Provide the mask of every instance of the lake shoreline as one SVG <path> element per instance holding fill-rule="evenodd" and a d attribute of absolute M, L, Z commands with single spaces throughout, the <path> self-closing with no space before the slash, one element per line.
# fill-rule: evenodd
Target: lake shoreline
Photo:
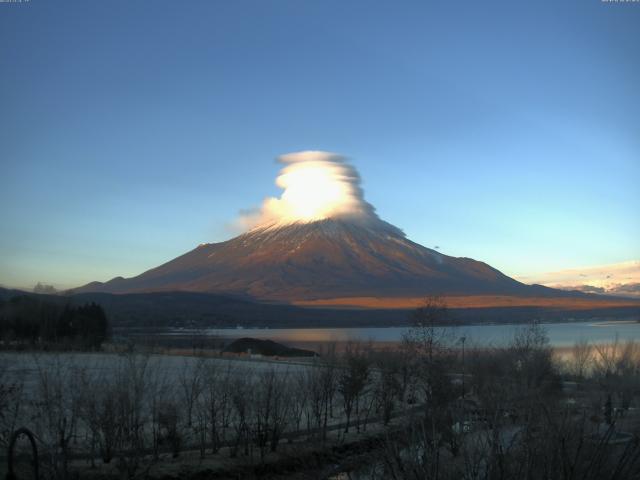
<path fill-rule="evenodd" d="M 350 342 L 369 343 L 377 349 L 395 348 L 412 328 L 407 326 L 396 327 L 294 328 L 241 328 L 179 329 L 152 332 L 146 331 L 120 332 L 121 337 L 115 338 L 116 342 L 128 342 L 153 346 L 188 349 L 221 349 L 227 344 L 239 338 L 251 338 L 274 341 L 289 346 L 317 351 L 333 344 L 343 346 Z M 550 345 L 555 348 L 570 347 L 580 340 L 585 340 L 593 344 L 610 344 L 619 341 L 633 340 L 640 341 L 640 323 L 632 319 L 613 320 L 609 319 L 600 320 L 556 322 L 552 323 L 540 323 L 547 333 Z M 493 324 L 442 326 L 437 328 L 448 331 L 454 343 L 464 337 L 467 349 L 505 346 L 512 341 L 514 335 L 526 324 L 518 323 L 510 324 Z"/>

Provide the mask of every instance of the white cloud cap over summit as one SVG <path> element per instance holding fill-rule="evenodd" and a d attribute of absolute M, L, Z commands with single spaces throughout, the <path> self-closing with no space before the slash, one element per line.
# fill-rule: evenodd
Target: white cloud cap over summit
<path fill-rule="evenodd" d="M 266 198 L 260 208 L 241 214 L 240 223 L 245 228 L 252 228 L 267 225 L 300 222 L 309 222 L 327 219 L 346 219 L 367 222 L 380 222 L 373 206 L 364 200 L 364 193 L 360 185 L 362 180 L 355 167 L 349 164 L 345 157 L 335 153 L 320 151 L 301 151 L 280 156 L 277 161 L 284 165 L 276 180 L 276 185 L 284 190 L 278 198 L 272 197 Z"/>

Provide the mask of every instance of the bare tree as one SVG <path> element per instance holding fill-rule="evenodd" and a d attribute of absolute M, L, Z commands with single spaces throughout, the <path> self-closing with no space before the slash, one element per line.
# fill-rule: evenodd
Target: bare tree
<path fill-rule="evenodd" d="M 167 441 L 166 434 L 166 428 L 163 427 L 163 422 L 166 418 L 161 418 L 167 414 L 167 404 L 173 403 L 178 396 L 175 391 L 176 387 L 173 379 L 169 379 L 166 370 L 156 363 L 153 368 L 148 368 L 147 383 L 146 389 L 147 393 L 145 402 L 149 419 L 149 431 L 151 439 L 151 446 L 153 453 L 153 460 L 158 461 L 161 445 Z"/>
<path fill-rule="evenodd" d="M 118 427 L 118 467 L 123 476 L 133 479 L 141 470 L 148 471 L 152 463 L 145 461 L 145 426 L 149 420 L 148 416 L 147 401 L 149 397 L 148 383 L 149 369 L 149 356 L 133 353 L 125 354 L 115 372 L 115 394 L 116 420 Z"/>
<path fill-rule="evenodd" d="M 403 401 L 401 393 L 401 386 L 397 374 L 399 369 L 398 364 L 394 361 L 399 357 L 391 352 L 384 352 L 384 354 L 378 356 L 375 360 L 375 365 L 378 372 L 375 383 L 376 409 L 382 412 L 383 423 L 386 427 L 390 421 L 396 404 L 396 400 Z"/>
<path fill-rule="evenodd" d="M 337 388 L 342 398 L 344 411 L 346 418 L 346 423 L 344 432 L 348 433 L 350 425 L 351 416 L 354 406 L 358 413 L 360 402 L 360 398 L 369 380 L 370 370 L 369 360 L 366 355 L 361 349 L 359 344 L 348 342 L 346 348 L 344 355 L 344 364 L 340 369 L 337 376 Z"/>
<path fill-rule="evenodd" d="M 171 450 L 173 459 L 178 457 L 182 446 L 183 440 L 180 428 L 180 421 L 179 406 L 177 402 L 173 401 L 166 401 L 161 403 L 158 412 L 157 422 L 161 437 L 161 441 L 167 443 Z"/>
<path fill-rule="evenodd" d="M 212 453 L 217 453 L 222 442 L 226 441 L 226 431 L 229 427 L 230 418 L 233 406 L 232 401 L 233 378 L 236 373 L 232 368 L 231 363 L 227 363 L 223 368 L 217 362 L 208 362 L 205 366 L 203 378 L 203 389 L 200 406 L 201 414 L 205 420 L 207 425 L 208 435 L 210 439 Z"/>
<path fill-rule="evenodd" d="M 43 443 L 45 448 L 42 457 L 54 478 L 67 478 L 69 474 L 69 465 L 71 444 L 77 432 L 76 428 L 79 417 L 79 409 L 81 398 L 81 391 L 75 386 L 81 383 L 84 368 L 76 365 L 73 357 L 67 356 L 61 356 L 47 357 L 45 361 L 42 356 L 33 356 L 37 372 L 37 379 L 34 400 L 31 406 L 38 436 Z"/>
<path fill-rule="evenodd" d="M 314 420 L 314 425 L 319 438 L 323 444 L 326 441 L 327 429 L 331 415 L 331 411 L 334 397 L 336 390 L 336 367 L 332 358 L 328 362 L 326 357 L 324 363 L 317 363 L 307 371 L 308 378 L 307 383 L 309 390 L 309 401 L 311 414 Z"/>
<path fill-rule="evenodd" d="M 309 397 L 308 386 L 306 382 L 307 378 L 305 370 L 300 370 L 291 375 L 291 381 L 292 385 L 290 391 L 291 398 L 290 407 L 290 411 L 291 423 L 294 427 L 294 432 L 300 432 L 303 415 L 309 411 Z"/>
<path fill-rule="evenodd" d="M 266 372 L 262 372 L 253 393 L 252 424 L 255 441 L 259 449 L 261 459 L 263 461 L 267 445 L 273 453 L 277 450 L 277 446 L 287 424 L 290 404 L 287 373 L 279 375 L 275 368 L 270 368 Z"/>
<path fill-rule="evenodd" d="M 590 367 L 593 361 L 593 348 L 587 339 L 581 339 L 573 345 L 571 352 L 570 372 L 578 379 L 583 379 L 591 369 Z"/>
<path fill-rule="evenodd" d="M 88 442 L 90 446 L 91 462 L 92 468 L 95 468 L 95 459 L 100 443 L 99 406 L 99 402 L 97 397 L 99 389 L 95 377 L 87 374 L 84 371 L 80 378 L 80 382 L 78 386 L 81 392 L 78 410 L 78 414 L 80 421 L 82 421 L 89 436 Z M 105 464 L 109 461 L 105 459 Z"/>
<path fill-rule="evenodd" d="M 241 446 L 245 455 L 249 455 L 250 451 L 250 437 L 251 427 L 250 422 L 253 404 L 253 377 L 252 372 L 247 369 L 241 373 L 234 376 L 231 386 L 230 395 L 233 416 L 230 422 L 235 432 L 235 438 L 231 447 L 230 452 L 231 457 L 236 457 Z"/>
<path fill-rule="evenodd" d="M 16 428 L 22 412 L 24 384 L 23 378 L 13 378 L 12 372 L 13 362 L 3 355 L 0 360 L 0 446 L 4 448 L 8 447 L 12 433 Z"/>
<path fill-rule="evenodd" d="M 595 346 L 596 354 L 593 371 L 596 378 L 607 397 L 607 401 L 611 403 L 610 396 L 616 396 L 619 407 L 615 410 L 623 415 L 629 408 L 634 395 L 640 390 L 640 345 L 633 341 L 628 341 L 622 345 L 617 337 L 612 344 Z"/>
<path fill-rule="evenodd" d="M 193 420 L 193 412 L 197 401 L 202 392 L 202 388 L 205 358 L 201 357 L 196 357 L 195 362 L 190 358 L 184 358 L 182 367 L 178 376 L 178 383 L 180 388 L 181 398 L 181 404 L 185 407 L 186 425 L 191 429 Z"/>
<path fill-rule="evenodd" d="M 452 325 L 452 318 L 445 301 L 442 297 L 436 296 L 430 296 L 425 298 L 424 303 L 413 312 L 411 318 L 411 326 L 404 338 L 405 345 L 428 361 L 433 362 L 437 357 L 449 352 L 453 339 L 452 332 L 449 327 Z"/>
<path fill-rule="evenodd" d="M 553 360 L 553 352 L 545 329 L 539 323 L 534 321 L 518 329 L 508 350 L 514 358 L 510 365 L 514 367 L 513 378 L 519 380 L 522 388 L 531 389 L 537 389 L 545 387 L 556 388 L 557 376 L 556 367 Z"/>

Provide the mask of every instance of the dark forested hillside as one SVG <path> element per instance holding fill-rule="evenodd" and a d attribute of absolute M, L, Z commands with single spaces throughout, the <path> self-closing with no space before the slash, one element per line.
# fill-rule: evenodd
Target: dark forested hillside
<path fill-rule="evenodd" d="M 109 324 L 106 314 L 101 306 L 93 302 L 80 305 L 62 304 L 59 298 L 39 295 L 19 295 L 6 299 L 0 299 L 0 337 L 7 345 L 23 344 L 36 345 L 69 344 L 84 348 L 98 348 L 109 335 Z"/>

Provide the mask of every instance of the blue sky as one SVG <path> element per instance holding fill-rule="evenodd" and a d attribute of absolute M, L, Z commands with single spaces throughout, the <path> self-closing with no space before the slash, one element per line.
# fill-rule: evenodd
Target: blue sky
<path fill-rule="evenodd" d="M 241 209 L 258 206 L 264 197 L 279 194 L 273 182 L 280 168 L 273 159 L 283 153 L 314 148 L 348 155 L 364 179 L 365 196 L 382 218 L 402 228 L 411 239 L 447 254 L 481 259 L 513 276 L 640 259 L 640 3 L 604 3 L 598 0 L 517 2 L 275 1 L 33 1 L 0 5 L 0 285 L 31 286 L 39 281 L 67 287 L 121 275 L 130 276 L 168 260 L 202 243 L 223 240 L 233 235 L 229 228 Z"/>

